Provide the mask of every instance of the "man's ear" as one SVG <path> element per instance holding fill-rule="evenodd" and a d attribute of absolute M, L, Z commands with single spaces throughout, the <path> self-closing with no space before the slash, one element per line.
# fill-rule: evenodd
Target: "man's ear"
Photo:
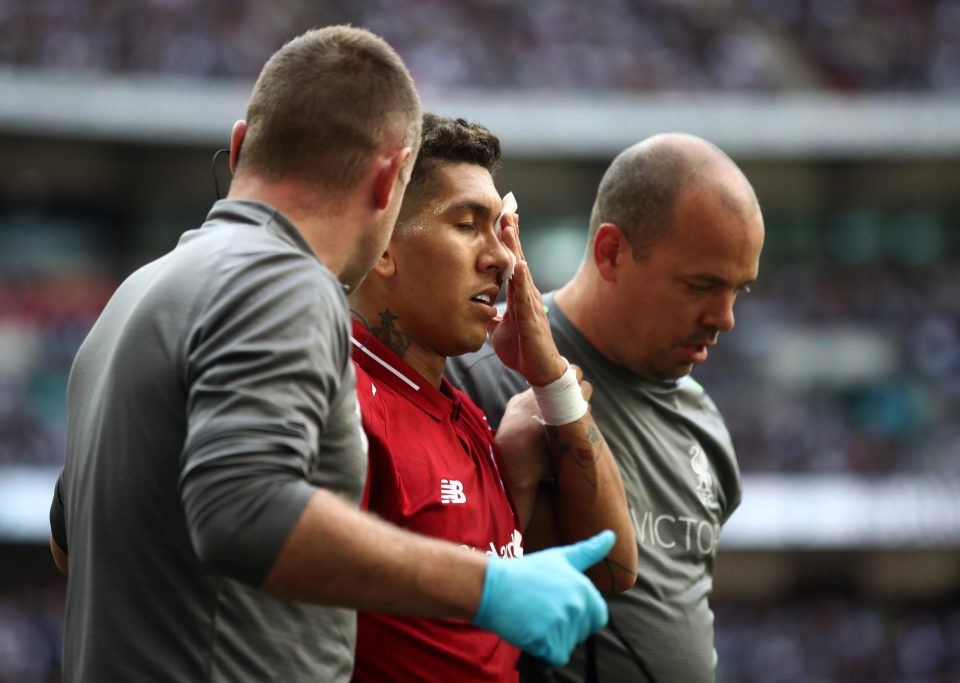
<path fill-rule="evenodd" d="M 624 258 L 632 258 L 632 254 L 629 240 L 620 228 L 614 224 L 608 223 L 602 223 L 598 228 L 593 240 L 592 251 L 594 262 L 602 278 L 608 281 L 616 280 L 618 270 Z"/>
<path fill-rule="evenodd" d="M 396 263 L 389 245 L 387 249 L 382 254 L 372 268 L 371 272 L 382 278 L 389 278 L 393 276 L 396 271 Z"/>
<path fill-rule="evenodd" d="M 247 130 L 247 123 L 243 120 L 237 120 L 232 129 L 230 147 L 230 164 L 231 172 L 235 172 L 239 159 L 241 146 Z"/>
<path fill-rule="evenodd" d="M 404 162 L 412 155 L 412 150 L 409 146 L 394 151 L 380 158 L 378 162 L 379 167 L 376 176 L 374 186 L 374 195 L 375 205 L 378 210 L 384 210 L 389 206 L 393 193 L 397 188 L 397 179 L 402 169 Z"/>

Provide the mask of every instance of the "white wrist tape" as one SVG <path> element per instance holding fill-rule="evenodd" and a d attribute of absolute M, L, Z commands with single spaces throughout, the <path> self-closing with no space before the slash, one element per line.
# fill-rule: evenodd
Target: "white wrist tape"
<path fill-rule="evenodd" d="M 539 410 L 545 424 L 553 426 L 571 423 L 578 420 L 587 413 L 589 406 L 583 395 L 577 378 L 575 369 L 564 359 L 567 367 L 562 376 L 556 380 L 542 387 L 532 386 L 533 393 Z"/>

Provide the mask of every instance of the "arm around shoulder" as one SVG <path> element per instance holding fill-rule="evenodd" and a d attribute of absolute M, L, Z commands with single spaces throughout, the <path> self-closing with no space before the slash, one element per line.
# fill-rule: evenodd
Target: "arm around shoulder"
<path fill-rule="evenodd" d="M 484 555 L 466 551 L 452 544 L 406 532 L 358 509 L 329 491 L 318 490 L 309 501 L 288 537 L 261 587 L 266 593 L 285 599 L 335 605 L 385 613 L 468 619 L 473 617 L 480 602 L 487 560 Z"/>

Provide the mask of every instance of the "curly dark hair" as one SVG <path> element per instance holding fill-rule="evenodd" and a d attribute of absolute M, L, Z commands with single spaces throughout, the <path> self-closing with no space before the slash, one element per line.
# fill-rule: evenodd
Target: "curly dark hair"
<path fill-rule="evenodd" d="M 476 123 L 471 123 L 462 118 L 453 118 L 443 117 L 433 113 L 423 114 L 421 146 L 410 180 L 409 190 L 423 184 L 429 177 L 432 170 L 440 163 L 446 162 L 475 164 L 485 168 L 493 174 L 498 164 L 501 154 L 500 140 L 488 128 Z"/>

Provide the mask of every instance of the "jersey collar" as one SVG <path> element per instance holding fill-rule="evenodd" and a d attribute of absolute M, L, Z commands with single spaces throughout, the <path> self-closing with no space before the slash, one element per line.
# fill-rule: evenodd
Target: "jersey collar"
<path fill-rule="evenodd" d="M 354 319 L 352 323 L 352 331 L 353 359 L 370 377 L 393 388 L 397 393 L 439 421 L 449 417 L 457 419 L 460 409 L 460 401 L 455 395 L 447 379 L 442 376 L 440 389 L 436 388 L 411 366 L 400 358 L 381 342 L 362 324 Z"/>

